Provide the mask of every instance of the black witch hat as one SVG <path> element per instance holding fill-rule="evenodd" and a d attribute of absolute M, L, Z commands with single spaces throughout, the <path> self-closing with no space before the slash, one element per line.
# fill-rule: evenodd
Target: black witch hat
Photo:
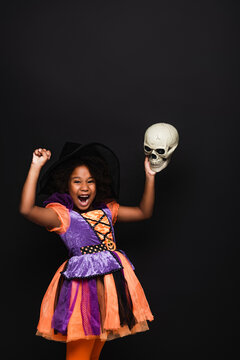
<path fill-rule="evenodd" d="M 51 165 L 41 178 L 39 182 L 39 190 L 38 195 L 44 194 L 49 196 L 49 184 L 51 175 L 60 165 L 64 165 L 64 163 L 71 159 L 76 158 L 81 159 L 82 156 L 92 156 L 99 157 L 104 160 L 108 167 L 111 179 L 112 180 L 111 185 L 113 194 L 116 199 L 119 197 L 119 188 L 120 170 L 119 161 L 117 157 L 111 149 L 104 145 L 100 143 L 92 143 L 84 145 L 78 143 L 70 142 L 66 142 L 63 147 L 58 160 Z"/>

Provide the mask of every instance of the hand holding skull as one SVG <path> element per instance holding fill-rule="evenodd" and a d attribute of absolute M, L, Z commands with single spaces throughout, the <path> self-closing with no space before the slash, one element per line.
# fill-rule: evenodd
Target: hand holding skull
<path fill-rule="evenodd" d="M 155 176 L 156 174 L 157 173 L 153 171 L 150 166 L 149 158 L 146 156 L 145 159 L 144 164 L 146 176 Z"/>

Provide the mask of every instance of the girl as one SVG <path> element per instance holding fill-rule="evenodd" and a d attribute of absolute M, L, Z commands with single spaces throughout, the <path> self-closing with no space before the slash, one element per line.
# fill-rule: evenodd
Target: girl
<path fill-rule="evenodd" d="M 51 156 L 51 151 L 42 148 L 36 149 L 33 153 L 32 162 L 22 192 L 20 207 L 20 213 L 33 222 L 45 227 L 49 231 L 53 231 L 60 235 L 69 252 L 69 259 L 60 266 L 52 280 L 42 301 L 39 321 L 36 334 L 52 340 L 67 342 L 66 360 L 97 360 L 105 341 L 142 331 L 148 330 L 147 320 L 152 321 L 153 317 L 143 290 L 134 272 L 134 267 L 123 251 L 116 248 L 113 226 L 116 221 L 137 221 L 149 218 L 152 214 L 154 202 L 154 183 L 155 173 L 150 168 L 148 158 L 145 158 L 145 168 L 146 178 L 144 192 L 139 206 L 133 207 L 121 206 L 117 203 L 119 179 L 119 169 L 118 160 L 112 151 L 106 146 L 96 143 L 83 146 L 75 143 L 66 143 L 59 158 L 44 175 L 40 183 L 40 193 L 51 195 L 44 203 L 44 207 L 35 206 L 35 201 L 37 182 L 41 169 Z"/>

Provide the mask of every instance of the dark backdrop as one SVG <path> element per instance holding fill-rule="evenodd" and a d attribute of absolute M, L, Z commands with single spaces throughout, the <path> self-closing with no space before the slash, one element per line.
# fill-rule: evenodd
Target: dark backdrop
<path fill-rule="evenodd" d="M 235 1 L 181 1 L 175 0 L 151 1 L 77 1 L 8 1 L 1 13 L 4 29 L 2 65 L 3 75 L 2 118 L 3 170 L 4 186 L 2 190 L 3 207 L 6 215 L 2 225 L 6 230 L 2 242 L 2 329 L 5 335 L 1 350 L 8 349 L 8 359 L 65 359 L 65 345 L 35 336 L 42 297 L 57 268 L 67 257 L 66 250 L 58 237 L 24 219 L 17 213 L 21 190 L 29 167 L 33 150 L 37 147 L 46 147 L 52 151 L 52 161 L 58 158 L 63 143 L 68 140 L 84 143 L 92 141 L 103 142 L 115 151 L 121 162 L 121 185 L 120 204 L 137 205 L 141 197 L 144 183 L 143 152 L 143 138 L 146 128 L 156 122 L 169 122 L 179 130 L 180 143 L 168 167 L 157 176 L 155 210 L 152 219 L 139 223 L 125 223 L 116 225 L 118 246 L 126 251 L 136 268 L 136 273 L 143 286 L 155 317 L 148 332 L 110 342 L 104 347 L 102 359 L 119 359 L 124 355 L 126 359 L 175 359 L 182 356 L 191 359 L 231 358 L 238 341 L 237 327 L 237 304 L 235 286 L 238 259 L 237 226 L 237 210 L 233 204 L 238 192 L 237 173 L 237 142 L 239 131 L 238 80 L 238 9 Z"/>

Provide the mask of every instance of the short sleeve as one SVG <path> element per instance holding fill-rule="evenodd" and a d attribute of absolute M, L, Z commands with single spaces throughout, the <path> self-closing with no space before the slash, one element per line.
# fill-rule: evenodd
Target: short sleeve
<path fill-rule="evenodd" d="M 106 204 L 110 210 L 112 215 L 112 221 L 113 225 L 116 223 L 118 214 L 119 204 L 115 201 L 111 201 L 113 202 L 110 202 Z"/>
<path fill-rule="evenodd" d="M 69 210 L 63 205 L 59 203 L 50 203 L 46 205 L 46 208 L 50 208 L 54 210 L 57 214 L 61 222 L 61 224 L 59 227 L 51 228 L 52 229 L 46 228 L 46 229 L 51 232 L 55 232 L 58 234 L 62 234 L 66 232 L 70 224 L 70 219 Z"/>

